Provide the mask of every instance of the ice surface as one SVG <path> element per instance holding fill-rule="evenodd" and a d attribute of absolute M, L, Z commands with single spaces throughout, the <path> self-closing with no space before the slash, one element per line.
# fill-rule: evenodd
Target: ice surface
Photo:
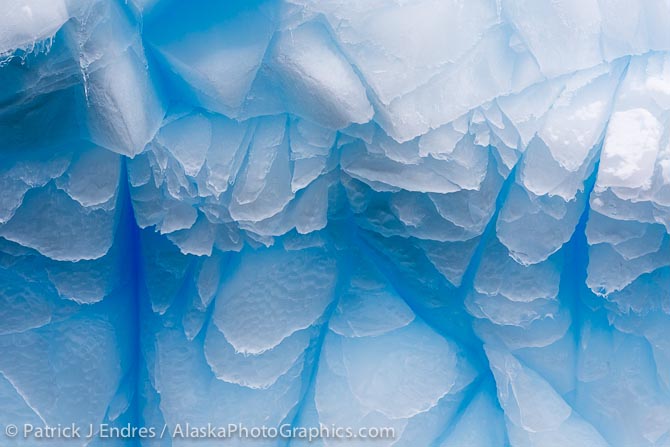
<path fill-rule="evenodd" d="M 333 44 L 326 29 L 314 23 L 310 23 L 291 30 L 282 32 L 277 35 L 268 55 L 268 63 L 277 79 L 277 87 L 281 90 L 286 109 L 290 112 L 326 127 L 336 129 L 343 128 L 352 123 L 362 124 L 370 120 L 374 111 L 368 101 L 364 87 L 352 68 Z"/>
<path fill-rule="evenodd" d="M 106 254 L 112 244 L 117 214 L 115 207 L 108 211 L 101 209 L 88 209 L 82 206 L 65 193 L 52 186 L 46 186 L 32 191 L 25 197 L 22 205 L 10 220 L 0 228 L 0 236 L 6 239 L 34 249 L 51 259 L 72 261 L 96 259 Z M 47 219 L 48 226 L 40 219 Z"/>
<path fill-rule="evenodd" d="M 75 35 L 77 56 L 82 71 L 85 100 L 88 111 L 86 115 L 91 141 L 115 152 L 132 157 L 141 152 L 157 131 L 164 113 L 158 86 L 152 80 L 142 43 L 134 34 L 135 29 L 122 9 L 122 5 L 111 2 L 93 6 L 102 9 L 101 15 L 90 17 L 82 16 Z M 105 52 L 101 52 L 105 47 L 109 49 Z"/>
<path fill-rule="evenodd" d="M 259 354 L 280 344 L 284 339 L 297 331 L 311 326 L 323 313 L 332 300 L 336 278 L 336 268 L 333 260 L 324 249 L 309 248 L 304 250 L 288 251 L 277 251 L 273 249 L 256 253 L 242 252 L 239 267 L 221 286 L 212 319 L 238 353 Z M 247 281 L 252 281 L 255 285 L 252 289 Z"/>
<path fill-rule="evenodd" d="M 648 189 L 650 184 L 659 148 L 662 131 L 661 123 L 646 109 L 638 108 L 614 113 L 610 120 L 606 142 L 603 149 L 599 171 L 598 186 L 602 188 L 614 187 Z M 637 148 L 634 152 L 629 149 L 633 145 Z"/>
<path fill-rule="evenodd" d="M 197 425 L 391 427 L 396 437 L 375 440 L 375 444 L 398 447 L 527 446 L 670 446 L 670 194 L 670 6 L 658 1 L 404 0 L 255 0 L 251 1 L 105 0 L 4 1 L 0 26 L 0 424 L 99 424 L 176 427 L 186 423 Z M 361 439 L 235 439 L 229 445 L 370 445 Z M 195 440 L 168 435 L 161 441 L 92 440 L 72 445 L 220 445 L 220 440 Z"/>
<path fill-rule="evenodd" d="M 2 16 L 0 28 L 0 58 L 18 49 L 30 51 L 41 41 L 51 38 L 70 17 L 66 0 L 43 0 L 27 3 L 20 0 L 9 0 L 4 6 L 5 12 Z"/>
<path fill-rule="evenodd" d="M 235 117 L 248 94 L 274 32 L 275 24 L 263 11 L 249 10 L 235 11 L 236 6 L 216 5 L 198 0 L 193 6 L 177 5 L 149 16 L 146 32 L 151 46 L 155 48 L 161 60 L 177 78 L 176 82 L 204 107 L 214 111 Z"/>

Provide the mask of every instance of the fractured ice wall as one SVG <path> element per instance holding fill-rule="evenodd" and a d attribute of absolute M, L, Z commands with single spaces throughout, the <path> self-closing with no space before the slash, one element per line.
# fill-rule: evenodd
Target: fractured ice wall
<path fill-rule="evenodd" d="M 396 438 L 374 441 L 379 446 L 670 446 L 670 40 L 670 4 L 664 1 L 402 0 L 191 0 L 4 0 L 0 14 L 0 427 L 9 424 L 215 425 L 393 427 Z M 132 440 L 131 445 L 220 445 L 218 440 Z M 230 445 L 308 445 L 299 439 L 233 440 Z M 311 445 L 369 445 L 370 441 L 321 439 Z M 68 445 L 129 445 L 121 440 L 68 441 Z"/>

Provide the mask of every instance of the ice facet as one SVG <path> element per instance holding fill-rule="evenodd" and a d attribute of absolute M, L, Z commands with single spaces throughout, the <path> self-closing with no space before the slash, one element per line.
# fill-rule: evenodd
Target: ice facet
<path fill-rule="evenodd" d="M 243 253 L 238 269 L 221 287 L 213 316 L 214 322 L 237 352 L 251 354 L 259 354 L 278 345 L 289 336 L 297 331 L 308 328 L 320 317 L 332 300 L 336 275 L 334 261 L 323 249 L 313 248 L 288 252 L 273 249 Z M 247 287 L 250 280 L 256 285 L 253 289 Z"/>

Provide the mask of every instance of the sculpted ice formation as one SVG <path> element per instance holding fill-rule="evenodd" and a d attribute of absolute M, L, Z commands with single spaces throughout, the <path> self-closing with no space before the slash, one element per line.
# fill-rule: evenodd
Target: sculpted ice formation
<path fill-rule="evenodd" d="M 670 6 L 656 1 L 409 0 L 267 0 L 214 2 L 207 0 L 4 0 L 0 22 L 0 424 L 166 427 L 165 437 L 122 439 L 73 439 L 67 445 L 220 446 L 221 440 L 180 437 L 174 429 L 185 426 L 308 427 L 389 428 L 394 436 L 376 439 L 374 444 L 397 447 L 528 446 L 657 446 L 670 444 L 670 90 Z M 312 443 L 298 438 L 233 436 L 229 445 L 370 445 L 370 440 L 321 438 Z M 36 445 L 31 437 L 14 439 L 15 445 Z"/>

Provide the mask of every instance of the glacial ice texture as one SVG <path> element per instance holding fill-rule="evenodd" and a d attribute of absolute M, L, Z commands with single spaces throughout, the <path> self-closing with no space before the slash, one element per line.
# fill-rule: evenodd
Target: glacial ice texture
<path fill-rule="evenodd" d="M 53 446 L 214 446 L 223 441 L 170 436 L 178 424 L 313 427 L 391 427 L 396 436 L 376 441 L 317 439 L 313 446 L 465 447 L 670 446 L 670 3 L 658 0 L 0 0 L 0 424 L 169 427 L 164 438 L 52 440 Z M 307 446 L 301 439 L 239 439 L 226 440 L 228 446 Z M 7 439 L 0 429 L 0 445 L 37 446 L 35 439 Z"/>

